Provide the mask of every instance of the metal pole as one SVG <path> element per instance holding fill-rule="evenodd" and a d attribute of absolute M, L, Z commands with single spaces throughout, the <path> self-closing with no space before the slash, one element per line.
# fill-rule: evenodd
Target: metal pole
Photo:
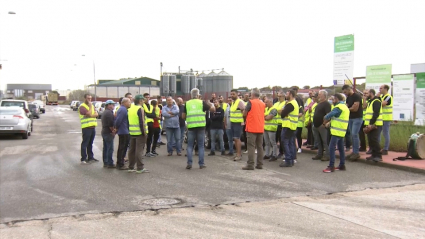
<path fill-rule="evenodd" d="M 96 97 L 97 93 L 97 90 L 95 76 L 95 63 L 93 59 L 93 73 L 94 79 L 95 93 L 95 97 L 94 95 L 95 102 L 97 99 L 97 95 Z"/>

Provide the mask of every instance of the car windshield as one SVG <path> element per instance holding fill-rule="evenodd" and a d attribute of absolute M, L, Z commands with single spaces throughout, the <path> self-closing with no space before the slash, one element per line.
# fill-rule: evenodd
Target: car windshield
<path fill-rule="evenodd" d="M 19 115 L 23 112 L 19 109 L 1 109 L 0 111 L 0 115 Z"/>
<path fill-rule="evenodd" d="M 19 107 L 24 108 L 24 102 L 7 101 L 2 101 L 1 106 L 5 106 L 9 107 L 11 106 L 15 106 Z"/>

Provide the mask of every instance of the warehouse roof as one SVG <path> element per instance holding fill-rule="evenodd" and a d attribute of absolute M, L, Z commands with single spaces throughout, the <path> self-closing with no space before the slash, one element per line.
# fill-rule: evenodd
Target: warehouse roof
<path fill-rule="evenodd" d="M 50 84 L 7 84 L 7 90 L 21 89 L 24 90 L 52 90 L 52 85 Z"/>
<path fill-rule="evenodd" d="M 147 77 L 141 77 L 139 78 L 131 78 L 127 79 L 113 80 L 105 82 L 99 82 L 99 85 L 122 85 L 127 82 L 138 80 L 147 80 L 145 79 L 152 81 L 160 81 L 158 80 Z"/>

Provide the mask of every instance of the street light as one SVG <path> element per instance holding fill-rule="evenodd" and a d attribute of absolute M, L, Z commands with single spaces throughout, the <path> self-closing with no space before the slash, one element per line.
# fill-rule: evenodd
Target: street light
<path fill-rule="evenodd" d="M 97 95 L 96 97 L 97 91 L 95 76 L 95 63 L 93 58 L 93 77 L 95 90 L 94 101 L 98 100 L 97 99 Z M 82 56 L 85 57 L 84 53 Z"/>

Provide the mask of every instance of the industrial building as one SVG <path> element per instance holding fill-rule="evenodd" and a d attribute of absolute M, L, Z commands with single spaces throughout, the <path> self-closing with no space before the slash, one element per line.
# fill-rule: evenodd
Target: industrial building
<path fill-rule="evenodd" d="M 166 96 L 170 95 L 174 97 L 179 96 L 183 97 L 185 99 L 189 99 L 191 89 L 196 88 L 200 89 L 200 91 L 204 98 L 209 98 L 213 92 L 218 96 L 222 95 L 226 97 L 231 94 L 229 93 L 233 87 L 233 76 L 224 71 L 224 69 L 217 73 L 212 71 L 207 74 L 203 72 L 195 75 L 196 71 L 189 71 L 184 73 L 180 73 L 164 72 L 161 77 L 161 95 Z"/>
<path fill-rule="evenodd" d="M 6 91 L 3 97 L 6 98 L 16 98 L 23 97 L 28 99 L 29 100 L 36 99 L 40 99 L 41 96 L 46 94 L 52 91 L 52 85 L 50 84 L 7 84 L 6 89 Z"/>
<path fill-rule="evenodd" d="M 87 88 L 90 93 L 97 96 L 97 100 L 101 100 L 104 101 L 108 99 L 117 100 L 121 97 L 124 97 L 125 93 L 130 93 L 134 96 L 140 94 L 148 93 L 153 96 L 160 94 L 160 81 L 147 77 L 140 77 L 138 78 L 129 78 L 117 80 L 98 80 L 97 85 L 89 85 Z"/>

